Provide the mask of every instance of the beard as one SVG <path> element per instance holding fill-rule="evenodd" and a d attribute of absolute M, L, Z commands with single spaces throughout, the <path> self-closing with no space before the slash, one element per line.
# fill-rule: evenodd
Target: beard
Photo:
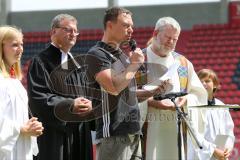
<path fill-rule="evenodd" d="M 153 43 L 155 46 L 158 52 L 163 53 L 165 54 L 163 55 L 167 55 L 175 49 L 173 48 L 166 47 L 164 44 L 160 43 L 162 42 L 159 43 L 155 40 L 154 39 Z"/>

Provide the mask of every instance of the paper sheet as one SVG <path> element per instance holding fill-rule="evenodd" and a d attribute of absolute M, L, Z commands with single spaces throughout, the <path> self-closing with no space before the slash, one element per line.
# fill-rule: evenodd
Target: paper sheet
<path fill-rule="evenodd" d="M 177 61 L 169 67 L 167 72 L 162 76 L 160 77 L 156 80 L 150 83 L 143 86 L 143 89 L 150 91 L 151 91 L 155 89 L 163 83 L 163 81 L 167 80 L 171 80 L 172 75 L 174 75 L 175 71 L 176 73 L 179 66 L 180 66 L 180 62 L 178 61 Z M 172 91 L 173 85 L 169 84 L 171 85 L 168 85 L 166 92 L 169 92 L 171 89 Z"/>
<path fill-rule="evenodd" d="M 215 139 L 215 142 L 214 142 L 218 148 L 223 149 L 226 147 L 227 142 L 230 137 L 231 136 L 225 135 L 217 135 Z"/>

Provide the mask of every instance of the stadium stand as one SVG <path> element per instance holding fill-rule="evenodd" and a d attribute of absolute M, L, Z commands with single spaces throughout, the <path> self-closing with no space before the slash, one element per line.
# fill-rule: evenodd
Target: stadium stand
<path fill-rule="evenodd" d="M 193 26 L 191 30 L 182 30 L 178 43 L 176 47 L 176 51 L 186 56 L 193 64 L 196 71 L 197 71 L 203 68 L 209 68 L 214 70 L 218 75 L 221 82 L 221 88 L 217 95 L 225 104 L 240 104 L 240 54 L 240 19 L 237 23 L 235 19 L 225 24 L 198 24 Z M 24 54 L 22 60 L 23 70 L 24 74 L 23 83 L 26 88 L 26 74 L 32 57 L 37 53 L 48 45 L 50 39 L 49 32 L 24 32 Z M 103 33 L 101 29 L 85 29 L 79 31 L 80 33 L 77 42 L 72 51 L 80 54 L 82 53 L 86 53 L 90 47 L 94 45 L 99 40 L 100 40 Z M 147 42 L 150 38 L 154 27 L 150 26 L 148 27 L 136 27 L 133 36 L 136 40 L 139 48 L 145 48 Z M 240 111 L 231 110 L 231 114 L 233 118 L 235 126 L 234 130 L 236 137 L 236 141 L 234 151 L 235 156 L 240 154 Z"/>

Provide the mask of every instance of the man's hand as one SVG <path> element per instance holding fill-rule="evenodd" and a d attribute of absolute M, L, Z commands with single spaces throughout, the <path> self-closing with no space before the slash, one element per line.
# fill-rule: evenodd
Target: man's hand
<path fill-rule="evenodd" d="M 39 136 L 43 134 L 43 131 L 44 129 L 41 122 L 37 121 L 37 118 L 35 117 L 33 117 L 27 121 L 20 129 L 20 133 L 25 135 L 32 136 Z"/>
<path fill-rule="evenodd" d="M 169 110 L 174 111 L 176 110 L 173 102 L 169 99 L 159 100 L 160 101 L 156 100 L 152 99 L 154 98 L 150 98 L 148 101 L 148 106 L 158 109 L 165 110 Z"/>
<path fill-rule="evenodd" d="M 144 62 L 144 58 L 145 58 L 141 49 L 140 48 L 136 48 L 136 50 L 130 53 L 130 61 L 133 65 L 133 63 L 139 64 L 139 66 Z"/>
<path fill-rule="evenodd" d="M 72 108 L 73 113 L 81 113 L 86 112 L 92 110 L 92 102 L 89 100 L 83 97 L 79 97 L 75 99 L 74 98 L 74 103 L 73 110 Z"/>
<path fill-rule="evenodd" d="M 213 152 L 214 157 L 218 160 L 225 160 L 224 151 L 218 148 L 215 148 L 214 153 Z"/>
<path fill-rule="evenodd" d="M 226 148 L 225 147 L 224 154 L 225 159 L 229 158 L 230 154 L 231 156 L 232 149 L 228 148 Z"/>
<path fill-rule="evenodd" d="M 167 91 L 168 87 L 170 87 L 172 84 L 171 80 L 169 79 L 165 80 L 160 84 L 162 85 L 160 85 L 155 89 L 152 91 L 153 95 L 163 94 Z"/>
<path fill-rule="evenodd" d="M 159 106 L 160 109 L 169 110 L 175 111 L 176 110 L 175 107 L 174 103 L 169 99 L 165 99 L 158 102 L 161 104 L 161 107 Z"/>
<path fill-rule="evenodd" d="M 176 101 L 176 102 L 179 107 L 183 107 L 187 102 L 187 98 L 184 96 L 182 97 L 178 97 Z"/>

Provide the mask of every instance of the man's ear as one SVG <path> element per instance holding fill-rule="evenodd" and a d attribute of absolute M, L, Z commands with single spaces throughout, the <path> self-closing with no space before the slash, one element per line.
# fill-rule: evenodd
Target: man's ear
<path fill-rule="evenodd" d="M 50 34 L 51 35 L 55 34 L 56 32 L 56 30 L 55 29 L 51 29 Z"/>
<path fill-rule="evenodd" d="M 111 21 L 107 21 L 106 26 L 106 28 L 112 29 L 112 22 Z"/>
<path fill-rule="evenodd" d="M 158 30 L 154 30 L 153 33 L 153 37 L 156 37 L 159 32 Z"/>

